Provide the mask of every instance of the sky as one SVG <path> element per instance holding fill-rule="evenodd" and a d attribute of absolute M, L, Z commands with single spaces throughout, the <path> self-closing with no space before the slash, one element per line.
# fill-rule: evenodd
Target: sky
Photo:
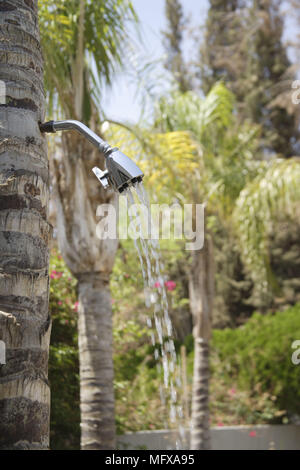
<path fill-rule="evenodd" d="M 162 42 L 162 36 L 161 31 L 166 29 L 166 23 L 164 10 L 165 6 L 165 0 L 132 0 L 136 12 L 139 18 L 141 35 L 143 39 L 144 45 L 140 46 L 141 52 L 141 62 L 147 57 L 154 61 L 163 57 L 165 53 Z M 116 77 L 112 89 L 108 87 L 105 91 L 102 104 L 107 118 L 118 121 L 134 123 L 138 121 L 142 108 L 140 95 L 137 96 L 137 88 L 135 84 L 131 73 L 123 73 Z M 190 19 L 190 24 L 203 24 L 206 16 L 208 0 L 182 0 L 182 5 L 184 10 L 184 14 Z M 130 31 L 136 45 L 139 46 L 140 42 L 134 29 L 131 26 Z M 188 49 L 191 45 L 187 42 L 185 46 L 185 54 L 189 53 Z M 156 73 L 164 73 L 161 66 L 156 68 Z"/>

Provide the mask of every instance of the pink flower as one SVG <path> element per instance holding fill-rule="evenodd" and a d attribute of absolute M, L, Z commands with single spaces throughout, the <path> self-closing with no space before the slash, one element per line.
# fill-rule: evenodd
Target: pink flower
<path fill-rule="evenodd" d="M 251 431 L 249 434 L 250 437 L 256 437 L 256 431 Z"/>
<path fill-rule="evenodd" d="M 58 305 L 62 305 L 62 301 L 58 301 Z"/>
<path fill-rule="evenodd" d="M 167 281 L 166 280 L 165 285 L 168 291 L 173 291 L 176 287 L 176 283 L 173 281 Z"/>
<path fill-rule="evenodd" d="M 72 281 L 72 278 L 70 277 L 68 277 L 68 281 Z"/>
<path fill-rule="evenodd" d="M 223 422 L 218 422 L 217 425 L 219 427 L 223 427 L 224 426 Z"/>
<path fill-rule="evenodd" d="M 156 283 L 155 281 L 154 287 L 156 288 L 160 288 L 161 286 L 160 282 L 158 280 Z"/>
<path fill-rule="evenodd" d="M 125 273 L 124 276 L 125 278 L 129 278 L 131 276 L 127 273 Z"/>
<path fill-rule="evenodd" d="M 74 310 L 77 311 L 78 311 L 78 307 L 79 303 L 77 300 L 74 305 Z"/>
<path fill-rule="evenodd" d="M 236 389 L 234 388 L 232 388 L 228 391 L 229 395 L 234 396 L 236 393 Z"/>
<path fill-rule="evenodd" d="M 62 256 L 60 255 L 58 255 L 58 259 L 61 260 L 62 258 Z"/>
<path fill-rule="evenodd" d="M 56 270 L 52 270 L 54 271 L 51 271 L 50 276 L 51 279 L 57 279 L 61 278 L 63 273 L 61 272 L 57 272 Z"/>
<path fill-rule="evenodd" d="M 111 304 L 114 304 L 115 303 L 115 299 L 112 298 L 111 300 Z"/>

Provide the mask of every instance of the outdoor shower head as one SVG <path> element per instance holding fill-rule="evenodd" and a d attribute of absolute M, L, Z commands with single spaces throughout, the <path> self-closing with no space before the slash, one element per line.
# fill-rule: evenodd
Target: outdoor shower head
<path fill-rule="evenodd" d="M 142 181 L 144 175 L 140 169 L 130 158 L 125 155 L 117 148 L 113 148 L 90 129 L 81 122 L 74 120 L 67 120 L 63 121 L 50 121 L 39 125 L 41 132 L 52 132 L 75 129 L 83 135 L 105 155 L 106 170 L 102 172 L 98 167 L 94 167 L 92 170 L 104 188 L 112 187 L 116 191 L 121 193 L 123 191 L 129 186 Z"/>
<path fill-rule="evenodd" d="M 121 192 L 129 186 L 142 181 L 143 175 L 142 171 L 139 168 L 132 160 L 116 148 L 113 148 L 111 152 L 106 155 L 106 171 L 102 172 L 98 167 L 94 167 L 93 170 L 94 173 L 104 188 L 108 187 L 110 185 L 119 192 Z"/>

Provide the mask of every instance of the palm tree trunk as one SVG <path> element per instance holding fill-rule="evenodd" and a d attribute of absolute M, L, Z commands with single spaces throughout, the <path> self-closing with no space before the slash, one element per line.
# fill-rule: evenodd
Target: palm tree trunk
<path fill-rule="evenodd" d="M 190 307 L 192 312 L 194 324 L 193 332 L 195 345 L 194 354 L 194 372 L 193 383 L 192 406 L 191 447 L 192 450 L 205 450 L 210 449 L 209 396 L 209 345 L 211 329 L 211 319 L 213 299 L 213 280 L 214 276 L 213 269 L 213 258 L 212 241 L 207 235 L 203 249 L 193 252 L 193 260 L 190 273 L 189 284 Z"/>
<path fill-rule="evenodd" d="M 115 448 L 114 392 L 113 387 L 112 336 L 112 318 L 111 301 L 108 280 L 100 273 L 86 273 L 78 276 L 79 304 L 79 322 L 78 326 L 79 338 L 80 380 L 81 410 L 81 450 L 102 450 Z"/>
<path fill-rule="evenodd" d="M 48 246 L 50 231 L 48 220 L 48 203 L 49 199 L 47 145 L 39 130 L 38 122 L 44 119 L 43 65 L 39 39 L 37 0 L 9 0 L 0 3 L 0 80 L 5 83 L 5 94 L 0 103 L 0 249 L 0 338 L 6 344 L 6 364 L 0 367 L 0 449 L 47 449 L 49 445 L 49 423 L 50 393 L 48 381 L 48 355 L 51 324 L 48 309 L 49 279 L 48 272 L 49 255 Z"/>

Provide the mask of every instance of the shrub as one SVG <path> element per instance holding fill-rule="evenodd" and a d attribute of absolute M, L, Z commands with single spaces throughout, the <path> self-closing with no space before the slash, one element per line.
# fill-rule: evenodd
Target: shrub
<path fill-rule="evenodd" d="M 276 402 L 277 416 L 275 411 L 274 420 L 280 416 L 280 410 L 286 410 L 293 413 L 300 413 L 300 366 L 293 365 L 291 358 L 293 351 L 291 347 L 293 341 L 300 338 L 300 303 L 287 310 L 273 314 L 262 315 L 257 313 L 242 327 L 235 329 L 215 330 L 213 334 L 212 347 L 212 376 L 217 377 L 226 384 L 236 383 L 241 390 L 247 390 L 250 398 L 255 396 L 260 399 L 263 394 L 267 394 L 266 399 L 270 402 Z"/>

